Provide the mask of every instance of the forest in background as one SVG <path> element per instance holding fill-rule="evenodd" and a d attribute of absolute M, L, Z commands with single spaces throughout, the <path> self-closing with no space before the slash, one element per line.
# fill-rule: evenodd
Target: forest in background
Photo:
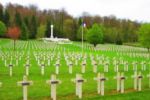
<path fill-rule="evenodd" d="M 7 28 L 14 26 L 20 27 L 21 33 L 20 39 L 24 40 L 31 39 L 41 38 L 46 37 L 50 37 L 50 25 L 53 24 L 54 26 L 54 35 L 55 37 L 68 38 L 71 40 L 76 41 L 81 41 L 81 32 L 82 22 L 86 23 L 86 28 L 84 28 L 85 32 L 84 31 L 84 36 L 86 36 L 86 30 L 90 29 L 94 23 L 103 25 L 104 29 L 104 38 L 103 42 L 106 43 L 116 43 L 118 40 L 124 42 L 122 43 L 133 42 L 137 42 L 138 40 L 138 34 L 137 32 L 141 24 L 141 23 L 136 21 L 132 21 L 128 19 L 120 19 L 113 15 L 107 16 L 101 16 L 97 15 L 93 16 L 85 12 L 80 16 L 78 17 L 74 17 L 66 12 L 65 9 L 55 10 L 57 9 L 41 10 L 35 5 L 25 6 L 14 4 L 9 3 L 4 7 L 1 3 L 0 6 L 0 21 L 1 21 L 5 24 Z M 6 35 L 2 37 L 7 37 L 7 35 Z M 86 42 L 86 37 L 84 39 Z"/>

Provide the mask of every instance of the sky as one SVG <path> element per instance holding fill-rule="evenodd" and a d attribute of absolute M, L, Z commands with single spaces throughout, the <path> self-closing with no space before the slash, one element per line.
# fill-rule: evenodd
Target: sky
<path fill-rule="evenodd" d="M 145 22 L 150 22 L 150 0 L 0 0 L 0 4 L 1 2 L 4 6 L 5 5 L 10 2 L 11 3 L 16 3 L 22 5 L 29 6 L 27 5 L 33 4 L 37 6 L 38 6 L 38 8 L 42 10 L 45 9 L 60 9 L 64 8 L 67 12 L 75 17 L 81 16 L 83 12 L 87 12 L 91 15 L 95 15 L 106 16 L 114 15 L 118 18 L 125 19 L 129 19 L 134 21 Z"/>

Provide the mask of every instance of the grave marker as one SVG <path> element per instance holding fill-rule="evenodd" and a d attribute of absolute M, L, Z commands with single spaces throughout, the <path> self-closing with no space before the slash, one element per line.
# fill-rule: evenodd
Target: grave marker
<path fill-rule="evenodd" d="M 128 71 L 128 62 L 126 60 L 124 63 L 124 71 Z"/>
<path fill-rule="evenodd" d="M 137 62 L 133 62 L 132 65 L 133 63 L 133 71 L 137 71 Z"/>
<path fill-rule="evenodd" d="M 40 64 L 41 68 L 41 75 L 44 75 L 45 71 L 45 65 L 43 61 L 41 65 Z"/>
<path fill-rule="evenodd" d="M 117 71 L 117 76 L 115 78 L 117 81 L 117 91 L 123 93 L 124 93 L 124 80 L 126 79 L 123 72 L 122 73 L 118 72 Z"/>
<path fill-rule="evenodd" d="M 55 73 L 58 74 L 59 74 L 59 70 L 60 64 L 59 59 L 57 62 L 56 60 L 55 69 Z"/>
<path fill-rule="evenodd" d="M 56 100 L 56 85 L 61 83 L 61 81 L 56 79 L 56 75 L 51 75 L 51 80 L 47 80 L 46 83 L 50 85 L 51 85 L 51 98 L 54 100 Z"/>
<path fill-rule="evenodd" d="M 93 79 L 97 81 L 97 91 L 99 95 L 100 93 L 103 97 L 104 93 L 104 83 L 107 79 L 103 76 L 105 75 L 103 74 L 98 73 L 96 78 Z"/>
<path fill-rule="evenodd" d="M 93 68 L 93 72 L 96 73 L 97 73 L 97 64 L 95 60 L 92 61 Z"/>
<path fill-rule="evenodd" d="M 115 67 L 114 65 L 114 71 L 117 72 L 118 72 L 119 62 L 115 60 L 114 63 Z"/>
<path fill-rule="evenodd" d="M 87 81 L 81 77 L 83 76 L 80 74 L 76 74 L 76 78 L 71 80 L 71 81 L 75 82 L 76 86 L 76 96 L 80 97 L 78 98 L 81 99 L 82 99 L 82 86 L 83 82 Z"/>
<path fill-rule="evenodd" d="M 104 64 L 104 72 L 108 72 L 108 70 L 109 62 L 107 60 Z"/>
<path fill-rule="evenodd" d="M 25 64 L 26 75 L 28 76 L 29 74 L 29 70 L 30 64 L 28 63 Z"/>
<path fill-rule="evenodd" d="M 33 82 L 32 81 L 28 81 L 26 76 L 23 76 L 23 81 L 19 81 L 18 84 L 19 86 L 23 86 L 23 100 L 27 100 L 27 93 L 28 95 L 27 91 L 28 93 L 27 88 L 28 86 L 33 84 Z"/>
<path fill-rule="evenodd" d="M 69 74 L 72 74 L 72 68 L 73 64 L 70 60 L 69 65 Z"/>
<path fill-rule="evenodd" d="M 9 69 L 9 75 L 12 76 L 13 64 L 10 64 L 8 65 Z"/>
<path fill-rule="evenodd" d="M 141 74 L 141 72 L 137 73 L 137 71 L 135 71 L 133 76 L 132 76 L 134 79 L 134 89 L 140 91 L 141 91 L 141 81 L 143 77 Z"/>
<path fill-rule="evenodd" d="M 85 59 L 82 63 L 81 72 L 84 73 L 85 73 L 86 61 Z"/>
<path fill-rule="evenodd" d="M 146 62 L 144 61 L 142 62 L 141 63 L 142 69 L 141 67 L 142 71 L 144 71 L 146 70 Z"/>

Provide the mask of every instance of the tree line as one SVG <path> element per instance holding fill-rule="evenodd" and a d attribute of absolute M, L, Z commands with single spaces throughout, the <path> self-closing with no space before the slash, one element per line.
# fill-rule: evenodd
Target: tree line
<path fill-rule="evenodd" d="M 94 24 L 99 24 L 97 25 L 103 26 L 104 30 L 103 35 L 103 43 L 114 43 L 133 42 L 137 42 L 138 40 L 138 36 L 137 31 L 141 25 L 142 24 L 136 21 L 132 21 L 128 19 L 119 19 L 112 15 L 110 16 L 105 16 L 103 17 L 98 15 L 92 16 L 86 12 L 81 15 L 81 17 L 74 17 L 69 14 L 64 10 L 66 9 L 55 10 L 49 9 L 51 10 L 39 10 L 37 6 L 33 5 L 27 6 L 29 7 L 19 5 L 17 4 L 13 4 L 9 3 L 4 7 L 1 3 L 0 6 L 0 21 L 1 21 L 5 24 L 6 28 L 17 26 L 20 30 L 21 34 L 19 38 L 23 40 L 41 38 L 46 37 L 50 37 L 50 25 L 53 24 L 54 26 L 54 37 L 69 38 L 70 40 L 77 41 L 81 41 L 82 24 L 86 22 L 86 26 L 83 31 L 84 31 L 84 40 L 85 42 L 88 38 L 86 37 L 87 31 L 91 29 Z M 1 37 L 7 37 L 7 35 L 1 35 Z"/>

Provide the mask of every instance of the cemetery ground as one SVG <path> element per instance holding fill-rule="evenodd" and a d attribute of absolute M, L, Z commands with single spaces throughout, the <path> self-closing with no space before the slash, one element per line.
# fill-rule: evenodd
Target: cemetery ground
<path fill-rule="evenodd" d="M 22 86 L 18 86 L 17 82 L 23 80 L 23 76 L 26 74 L 26 70 L 25 66 L 28 62 L 29 66 L 28 80 L 33 82 L 32 86 L 28 86 L 28 100 L 50 100 L 50 85 L 45 82 L 50 79 L 52 74 L 56 74 L 55 72 L 56 64 L 60 63 L 59 70 L 57 75 L 57 79 L 61 81 L 61 83 L 57 85 L 57 100 L 76 100 L 80 99 L 75 95 L 75 83 L 70 80 L 75 78 L 77 73 L 82 74 L 82 77 L 87 80 L 83 84 L 83 90 L 82 88 L 83 94 L 82 99 L 85 100 L 144 100 L 142 99 L 149 100 L 150 98 L 150 78 L 148 77 L 150 64 L 149 61 L 149 56 L 146 49 L 142 48 L 126 46 L 122 46 L 112 45 L 108 44 L 98 45 L 95 50 L 90 44 L 84 43 L 84 54 L 82 57 L 82 51 L 81 47 L 82 47 L 81 43 L 75 42 L 72 44 L 58 44 L 47 42 L 33 40 L 27 41 L 17 41 L 16 51 L 13 51 L 13 41 L 5 39 L 1 39 L 0 42 L 0 81 L 2 84 L 0 88 L 0 100 L 22 100 L 23 96 L 22 90 Z M 124 76 L 127 78 L 124 81 L 124 88 L 125 93 L 121 93 L 116 90 L 117 86 L 117 82 L 114 77 L 118 74 L 114 69 L 117 65 L 114 64 L 114 62 L 118 62 L 118 72 L 124 72 Z M 104 84 L 105 91 L 104 96 L 97 94 L 97 81 L 93 79 L 95 78 L 99 72 L 104 74 L 107 79 Z M 134 89 L 134 79 L 133 77 L 135 70 L 139 73 L 140 71 L 143 78 L 142 77 L 141 84 L 142 91 L 138 91 Z M 97 72 L 93 72 L 93 61 L 97 62 Z M 84 60 L 86 63 L 85 72 L 81 72 L 81 68 Z M 68 71 L 70 61 L 72 64 L 72 74 Z M 44 73 L 42 76 L 41 67 L 43 63 L 44 67 Z M 146 69 L 142 69 L 142 62 L 145 62 Z M 10 75 L 10 70 L 9 65 L 12 65 L 12 75 Z M 104 70 L 104 66 L 108 66 L 108 72 Z M 128 70 L 123 69 L 125 65 L 128 65 Z M 136 67 L 136 62 L 137 64 L 137 70 Z M 127 64 L 124 63 L 127 62 Z"/>

